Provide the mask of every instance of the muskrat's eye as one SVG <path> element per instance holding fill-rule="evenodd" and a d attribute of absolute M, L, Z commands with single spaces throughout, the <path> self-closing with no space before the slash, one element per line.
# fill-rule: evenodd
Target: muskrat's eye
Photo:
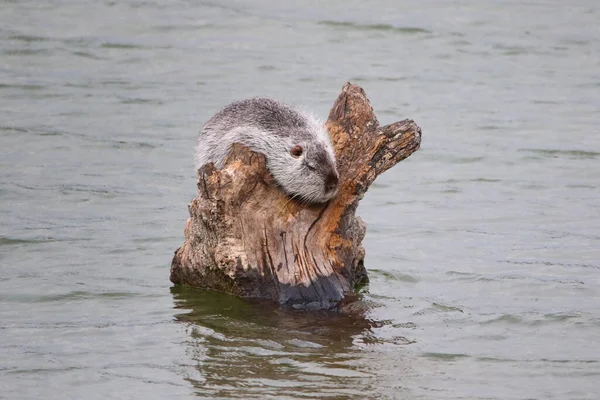
<path fill-rule="evenodd" d="M 290 152 L 293 157 L 300 157 L 303 153 L 303 148 L 299 145 L 297 145 L 293 147 Z"/>

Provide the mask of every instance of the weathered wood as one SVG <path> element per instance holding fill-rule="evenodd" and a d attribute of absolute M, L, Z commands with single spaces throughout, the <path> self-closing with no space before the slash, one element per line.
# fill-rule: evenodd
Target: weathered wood
<path fill-rule="evenodd" d="M 351 298 L 356 287 L 367 282 L 367 274 L 364 264 L 365 251 L 361 244 L 365 231 L 365 224 L 355 213 L 358 203 L 376 177 L 417 150 L 421 140 L 421 129 L 411 120 L 404 120 L 381 128 L 363 89 L 347 82 L 332 109 L 327 124 L 334 146 L 340 177 L 340 190 L 338 196 L 326 204 L 316 205 L 303 204 L 291 199 L 278 189 L 267 169 L 264 156 L 253 152 L 241 145 L 235 145 L 224 167 L 219 171 L 210 163 L 198 169 L 198 196 L 189 205 L 190 217 L 186 223 L 184 244 L 175 252 L 171 268 L 171 282 L 226 292 L 247 298 L 270 299 L 283 305 L 306 308 L 334 308 L 345 299 Z"/>

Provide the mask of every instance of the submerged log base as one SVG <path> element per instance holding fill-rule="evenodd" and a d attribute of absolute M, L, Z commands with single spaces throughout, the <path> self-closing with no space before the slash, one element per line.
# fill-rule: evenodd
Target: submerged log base
<path fill-rule="evenodd" d="M 253 152 L 241 145 L 234 145 L 225 166 L 219 171 L 210 163 L 198 170 L 198 197 L 189 204 L 190 217 L 185 228 L 185 243 L 176 251 L 172 262 L 170 279 L 173 283 L 226 292 L 246 298 L 268 299 L 297 308 L 331 309 L 353 298 L 354 289 L 368 281 L 363 261 L 365 253 L 361 243 L 365 233 L 365 225 L 355 212 L 360 200 L 376 177 L 417 150 L 421 141 L 421 130 L 412 120 L 405 120 L 380 128 L 373 110 L 362 88 L 347 82 L 332 109 L 327 124 L 334 145 L 340 177 L 340 190 L 338 196 L 327 204 L 307 205 L 291 199 L 280 191 L 267 169 L 264 156 Z"/>

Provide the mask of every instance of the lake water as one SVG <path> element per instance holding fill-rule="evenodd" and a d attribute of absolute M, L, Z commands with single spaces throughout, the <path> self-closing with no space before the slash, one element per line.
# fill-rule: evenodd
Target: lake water
<path fill-rule="evenodd" d="M 600 388 L 600 7 L 597 1 L 348 1 L 312 2 L 228 1 L 3 1 L 0 7 L 0 398 L 11 399 L 455 399 L 596 399 Z M 172 253 L 182 242 L 188 202 L 195 196 L 194 137 L 201 124 L 227 102 L 257 95 L 272 96 L 304 106 L 324 118 L 347 79 L 364 87 L 383 125 L 410 117 L 424 129 L 421 150 L 377 179 L 357 210 L 367 224 L 366 265 L 372 280 L 364 299 L 371 307 L 364 318 L 322 313 L 292 313 L 248 303 L 226 295 L 173 287 L 168 279 Z"/>

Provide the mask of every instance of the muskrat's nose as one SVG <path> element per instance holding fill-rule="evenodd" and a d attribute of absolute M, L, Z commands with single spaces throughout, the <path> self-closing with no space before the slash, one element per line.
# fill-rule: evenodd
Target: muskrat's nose
<path fill-rule="evenodd" d="M 325 190 L 326 192 L 330 192 L 336 190 L 339 182 L 339 178 L 338 174 L 334 172 L 329 172 L 331 173 L 328 173 L 325 179 Z"/>

